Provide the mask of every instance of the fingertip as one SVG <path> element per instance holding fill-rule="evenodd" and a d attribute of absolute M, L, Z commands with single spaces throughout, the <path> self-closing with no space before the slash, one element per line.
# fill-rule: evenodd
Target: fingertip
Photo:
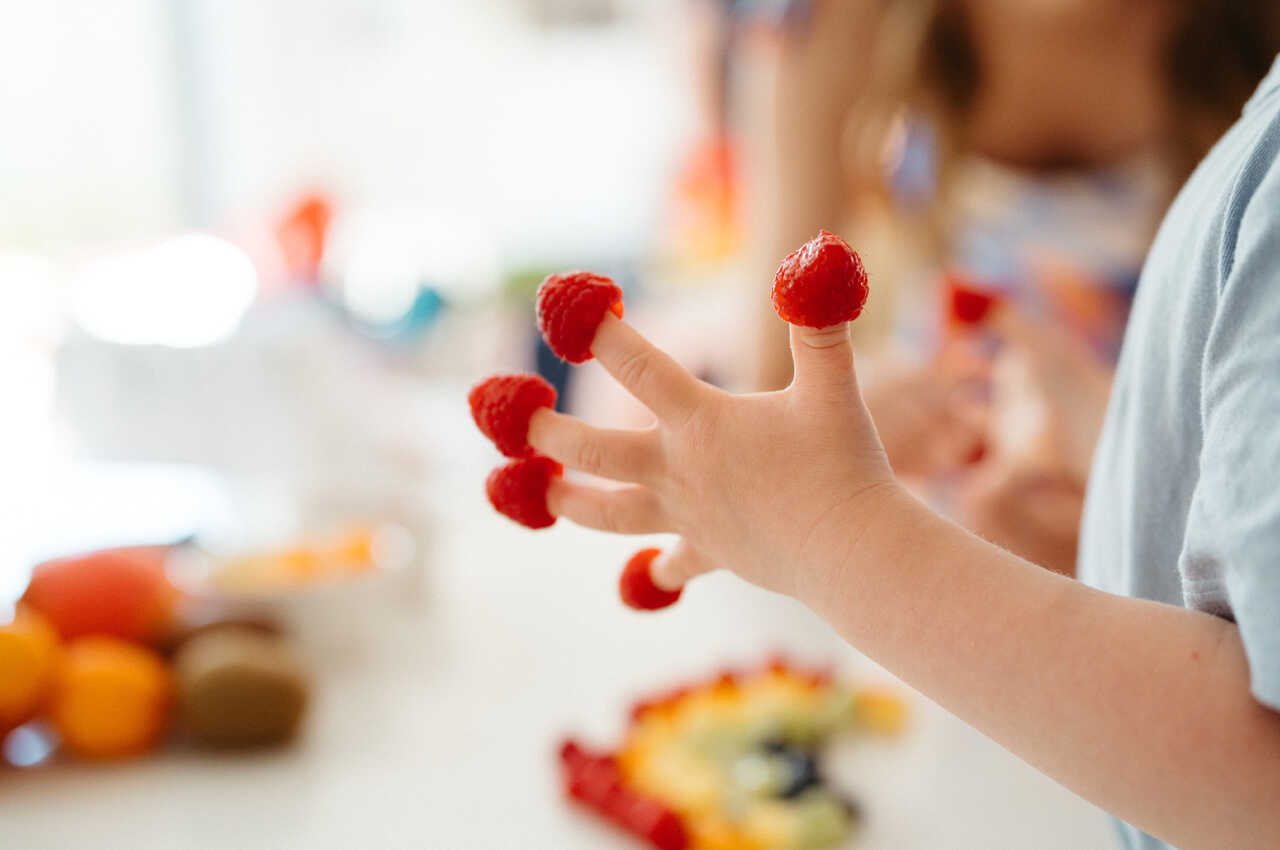
<path fill-rule="evenodd" d="M 673 605 L 681 598 L 683 588 L 679 586 L 667 587 L 657 582 L 654 562 L 664 553 L 656 548 L 646 548 L 636 553 L 628 560 L 619 576 L 618 585 L 619 595 L 624 604 L 633 609 L 641 611 L 657 611 Z"/>
<path fill-rule="evenodd" d="M 650 563 L 650 573 L 653 583 L 667 592 L 679 592 L 693 579 L 710 569 L 697 552 L 682 538 L 673 547 L 664 550 Z"/>
<path fill-rule="evenodd" d="M 650 578 L 657 587 L 664 591 L 675 592 L 682 589 L 687 580 L 681 573 L 673 556 L 673 549 L 666 549 L 656 556 L 650 564 Z"/>
<path fill-rule="evenodd" d="M 554 423 L 554 417 L 558 415 L 551 407 L 540 407 L 530 417 L 526 440 L 535 451 L 544 454 L 548 454 L 546 442 L 548 431 Z"/>
<path fill-rule="evenodd" d="M 817 329 L 791 325 L 791 346 L 794 365 L 794 383 L 799 387 L 810 385 L 824 391 L 838 384 L 854 385 L 854 358 L 848 322 L 838 325 Z"/>
<path fill-rule="evenodd" d="M 605 314 L 597 328 L 590 347 L 593 357 L 599 358 L 601 354 L 597 351 L 597 347 L 607 348 L 610 344 L 610 339 L 622 330 L 623 321 L 622 314 L 622 306 L 619 302 Z"/>
<path fill-rule="evenodd" d="M 551 480 L 546 493 L 546 505 L 549 513 L 553 516 L 558 518 L 564 515 L 564 501 L 568 495 L 569 489 L 572 485 L 561 475 Z"/>
<path fill-rule="evenodd" d="M 800 325 L 791 325 L 792 337 L 806 347 L 820 351 L 837 347 L 850 342 L 849 328 L 851 323 L 846 323 L 820 328 L 812 328 Z"/>

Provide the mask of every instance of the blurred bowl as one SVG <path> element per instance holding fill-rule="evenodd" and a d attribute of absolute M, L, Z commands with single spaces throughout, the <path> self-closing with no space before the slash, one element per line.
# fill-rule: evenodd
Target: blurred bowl
<path fill-rule="evenodd" d="M 195 619 L 223 618 L 267 621 L 277 624 L 308 647 L 332 648 L 361 646 L 393 609 L 403 608 L 405 601 L 415 599 L 418 550 L 414 537 L 403 525 L 381 522 L 360 531 L 360 541 L 352 535 L 324 540 L 315 539 L 274 549 L 252 549 L 181 547 L 170 558 L 166 567 L 172 581 L 187 595 Z"/>

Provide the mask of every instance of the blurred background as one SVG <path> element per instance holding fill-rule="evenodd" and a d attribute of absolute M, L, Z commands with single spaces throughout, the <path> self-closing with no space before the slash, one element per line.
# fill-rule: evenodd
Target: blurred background
<path fill-rule="evenodd" d="M 5 535 L 6 561 L 19 563 L 67 547 L 65 526 L 49 541 L 29 494 L 48 485 L 50 464 L 70 460 L 184 462 L 301 494 L 306 476 L 359 477 L 399 476 L 401 487 L 423 487 L 420 464 L 445 441 L 406 418 L 430 381 L 469 380 L 487 368 L 523 366 L 535 343 L 524 305 L 545 269 L 591 264 L 633 278 L 654 244 L 676 150 L 692 134 L 692 109 L 680 89 L 679 4 L 472 3 L 228 4 L 145 2 L 110 5 L 11 2 L 4 5 L 3 202 L 0 213 L 6 326 L 6 509 L 20 534 Z M 349 455 L 320 473 L 315 458 L 332 450 Z M 21 590 L 19 567 L 5 570 L 5 587 Z"/>
<path fill-rule="evenodd" d="M 570 368 L 544 348 L 533 321 L 532 295 L 545 274 L 579 267 L 610 275 L 625 289 L 628 318 L 704 379 L 734 389 L 772 389 L 788 381 L 789 359 L 766 295 L 777 261 L 825 226 L 849 238 L 872 271 L 872 304 L 857 330 L 866 395 L 896 469 L 942 511 L 1048 567 L 1070 574 L 1087 467 L 1142 257 L 1172 191 L 1237 110 L 1277 50 L 1276 12 L 1265 3 L 775 0 L 117 0 L 0 0 L 0 738 L 0 845 L 7 847 L 699 847 L 1108 847 L 1103 816 L 930 704 L 846 646 L 806 609 L 720 574 L 697 581 L 670 612 L 640 616 L 617 601 L 617 572 L 638 544 L 566 526 L 533 534 L 493 514 L 480 483 L 498 458 L 469 420 L 466 389 L 494 371 L 537 371 L 558 388 L 561 406 L 601 425 L 642 425 L 649 416 L 592 363 Z"/>

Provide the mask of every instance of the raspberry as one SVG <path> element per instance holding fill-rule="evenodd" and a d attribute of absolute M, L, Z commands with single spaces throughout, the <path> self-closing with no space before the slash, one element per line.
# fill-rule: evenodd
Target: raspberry
<path fill-rule="evenodd" d="M 523 374 L 493 376 L 474 386 L 468 396 L 472 416 L 480 431 L 494 442 L 500 452 L 510 458 L 529 458 L 534 453 L 527 440 L 530 418 L 536 410 L 543 407 L 554 408 L 557 397 L 555 389 L 540 376 Z"/>
<path fill-rule="evenodd" d="M 956 275 L 948 275 L 945 280 L 948 319 L 952 325 L 971 327 L 982 324 L 1001 299 L 1000 295 L 982 289 L 971 282 Z"/>
<path fill-rule="evenodd" d="M 867 275 L 860 258 L 841 238 L 822 229 L 819 235 L 783 260 L 776 274 L 772 291 L 772 303 L 779 316 L 791 324 L 820 328 L 837 325 L 857 318 L 865 305 L 869 292 Z"/>
<path fill-rule="evenodd" d="M 561 744 L 559 753 L 565 790 L 569 796 L 659 850 L 688 850 L 690 839 L 683 821 L 678 814 L 663 803 L 642 793 L 627 782 L 615 754 L 590 752 L 573 740 L 568 740 Z"/>
<path fill-rule="evenodd" d="M 513 461 L 492 471 L 486 481 L 486 492 L 490 502 L 496 510 L 513 520 L 532 529 L 549 527 L 555 523 L 556 517 L 549 512 L 546 502 L 547 490 L 553 478 L 560 477 L 563 473 L 562 465 L 551 459 L 538 454 L 529 458 Z"/>
<path fill-rule="evenodd" d="M 582 363 L 592 358 L 590 347 L 599 325 L 609 310 L 619 317 L 623 316 L 622 291 L 610 278 L 583 271 L 549 275 L 539 287 L 536 297 L 536 310 L 538 327 L 548 345 L 557 356 L 572 363 Z"/>
<path fill-rule="evenodd" d="M 636 553 L 627 563 L 619 579 L 619 591 L 623 602 L 630 607 L 639 610 L 657 610 L 674 604 L 681 597 L 682 589 L 671 591 L 660 588 L 653 582 L 650 570 L 651 563 L 662 550 L 655 548 L 649 548 Z"/>

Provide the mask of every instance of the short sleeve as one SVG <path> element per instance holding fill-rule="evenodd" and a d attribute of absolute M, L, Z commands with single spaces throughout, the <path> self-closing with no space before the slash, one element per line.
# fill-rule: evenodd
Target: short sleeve
<path fill-rule="evenodd" d="M 1252 692 L 1259 701 L 1280 711 L 1280 160 L 1273 155 L 1252 162 L 1256 189 L 1241 207 L 1233 250 L 1228 247 L 1231 262 L 1225 273 L 1205 351 L 1201 381 L 1202 448 L 1199 480 L 1192 497 L 1180 566 L 1186 601 L 1192 607 L 1232 617 L 1238 625 L 1249 662 Z"/>

